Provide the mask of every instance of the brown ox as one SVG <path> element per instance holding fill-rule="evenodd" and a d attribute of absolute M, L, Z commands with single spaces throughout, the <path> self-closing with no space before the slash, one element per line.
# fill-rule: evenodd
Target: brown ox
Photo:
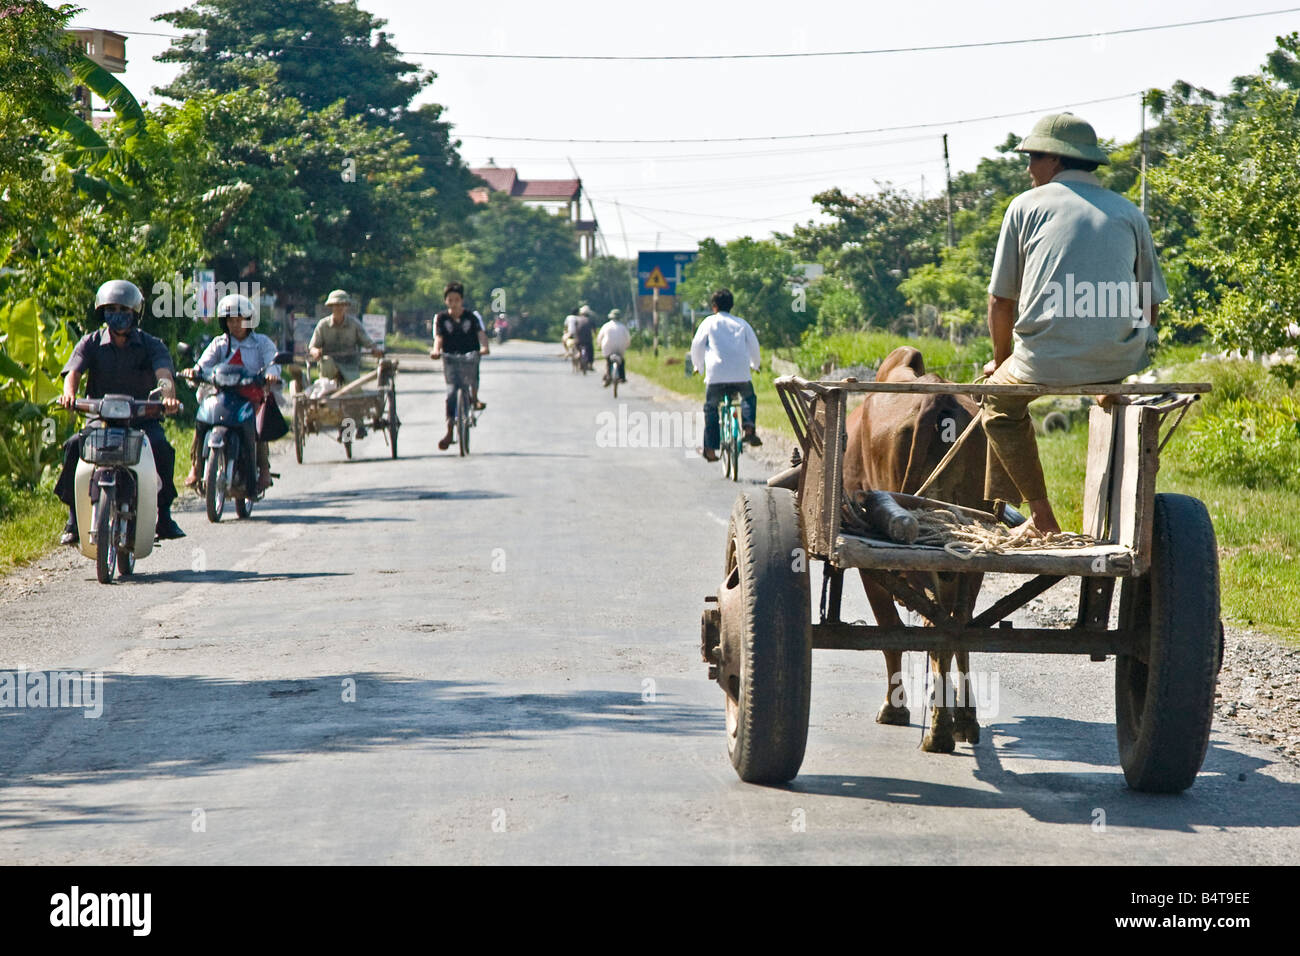
<path fill-rule="evenodd" d="M 846 495 L 861 489 L 916 493 L 977 413 L 978 405 L 968 396 L 867 392 L 865 401 L 847 417 L 847 443 L 843 472 Z M 957 695 L 948 677 L 954 653 L 930 654 L 935 692 L 930 730 L 924 739 L 923 750 L 950 753 L 958 739 L 978 743 L 979 728 L 970 691 L 968 652 L 956 652 L 957 685 L 964 693 Z M 983 497 L 986 444 L 983 429 L 976 429 L 928 491 L 925 496 L 975 508 L 987 507 Z M 913 347 L 899 347 L 885 359 L 876 375 L 877 382 L 943 382 L 939 376 L 926 373 L 921 353 Z M 902 651 L 884 651 L 889 679 L 886 699 L 876 718 L 879 723 L 907 725 L 910 717 L 903 688 Z M 951 607 L 956 597 L 959 575 L 948 573 L 908 572 L 910 585 L 928 591 L 943 608 Z M 878 626 L 902 624 L 891 594 L 864 569 L 861 577 Z M 982 575 L 969 575 L 969 603 L 973 607 Z M 963 701 L 964 706 L 950 706 L 953 700 Z"/>

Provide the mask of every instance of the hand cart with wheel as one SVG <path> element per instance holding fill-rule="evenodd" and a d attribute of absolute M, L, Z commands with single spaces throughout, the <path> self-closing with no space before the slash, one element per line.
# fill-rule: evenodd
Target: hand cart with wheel
<path fill-rule="evenodd" d="M 1191 786 L 1206 755 L 1222 648 L 1217 541 L 1207 508 L 1196 498 L 1154 491 L 1160 449 L 1207 384 L 1131 384 L 1071 387 L 812 381 L 788 375 L 775 383 L 800 443 L 799 466 L 737 497 L 728 527 L 723 581 L 707 601 L 702 620 L 702 656 L 725 695 L 728 750 L 735 770 L 746 782 L 781 783 L 797 776 L 807 741 L 813 649 L 1082 654 L 1098 662 L 1114 655 L 1118 758 L 1129 786 L 1141 791 L 1178 792 Z M 904 544 L 844 521 L 843 461 L 848 399 L 868 390 L 978 395 L 998 393 L 1129 396 L 1128 402 L 1091 410 L 1082 530 L 1096 541 L 1084 547 L 956 554 L 942 547 Z M 932 622 L 925 626 L 848 624 L 839 619 L 844 570 L 863 569 L 899 604 Z M 1067 577 L 1080 579 L 1079 615 L 1073 626 L 1060 628 L 1013 627 L 1007 616 Z M 977 614 L 971 593 L 959 584 L 972 572 L 1024 575 L 1025 583 Z M 824 588 L 819 617 L 813 621 L 808 565 L 814 559 L 824 562 Z M 895 494 L 904 507 L 954 506 Z M 1118 626 L 1109 626 L 1116 581 L 1119 585 Z M 959 586 L 940 588 L 940 577 Z"/>
<path fill-rule="evenodd" d="M 400 422 L 396 409 L 396 359 L 381 358 L 376 368 L 353 381 L 319 397 L 312 397 L 308 390 L 310 364 L 294 369 L 289 388 L 293 403 L 293 430 L 297 462 L 302 464 L 306 437 L 311 434 L 326 433 L 342 444 L 347 458 L 352 458 L 352 441 L 364 438 L 372 430 L 384 434 L 393 459 L 397 459 L 397 439 Z M 373 383 L 375 390 L 367 391 L 364 387 Z"/>

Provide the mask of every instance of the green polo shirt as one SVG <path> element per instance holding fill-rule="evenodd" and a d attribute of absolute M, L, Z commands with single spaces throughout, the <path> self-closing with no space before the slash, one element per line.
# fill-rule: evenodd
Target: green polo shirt
<path fill-rule="evenodd" d="M 340 368 L 351 373 L 349 378 L 356 378 L 360 365 L 361 349 L 373 349 L 375 345 L 366 332 L 360 321 L 351 316 L 346 316 L 342 323 L 335 327 L 331 316 L 326 316 L 318 322 L 309 344 L 309 348 L 320 348 L 325 356 L 333 359 Z"/>
<path fill-rule="evenodd" d="M 1071 385 L 1118 381 L 1148 365 L 1147 345 L 1156 335 L 1142 312 L 1142 302 L 1158 304 L 1168 298 L 1145 216 L 1131 201 L 1104 187 L 1092 173 L 1066 169 L 1048 183 L 1018 195 L 1009 205 L 1000 230 L 989 293 L 1019 302 L 1010 371 L 1019 380 L 1040 384 Z"/>

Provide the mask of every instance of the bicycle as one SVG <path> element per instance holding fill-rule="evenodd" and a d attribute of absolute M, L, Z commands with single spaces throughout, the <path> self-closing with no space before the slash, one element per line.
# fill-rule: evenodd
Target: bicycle
<path fill-rule="evenodd" d="M 608 372 L 611 382 L 613 397 L 617 399 L 619 383 L 624 374 L 624 359 L 622 355 L 616 354 L 610 356 L 608 366 Z"/>
<path fill-rule="evenodd" d="M 467 381 L 473 375 L 461 375 L 456 389 L 455 396 L 456 418 L 456 428 L 459 452 L 462 457 L 468 455 L 470 450 L 470 430 L 476 425 L 477 415 L 473 404 L 472 391 Z M 481 354 L 473 352 L 464 354 L 446 353 L 442 356 L 444 363 L 449 361 L 461 365 L 466 369 L 477 368 Z"/>
<path fill-rule="evenodd" d="M 721 442 L 721 456 L 724 467 L 724 478 L 730 478 L 734 483 L 739 481 L 739 460 L 743 447 L 741 405 L 738 394 L 729 391 L 724 397 L 718 408 Z"/>

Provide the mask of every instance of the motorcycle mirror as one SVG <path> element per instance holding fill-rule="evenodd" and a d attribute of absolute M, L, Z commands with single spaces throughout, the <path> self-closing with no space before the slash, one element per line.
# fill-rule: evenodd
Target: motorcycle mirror
<path fill-rule="evenodd" d="M 293 353 L 286 351 L 281 351 L 276 353 L 273 360 L 274 364 L 280 365 L 291 364 L 294 362 L 294 358 Z"/>
<path fill-rule="evenodd" d="M 184 359 L 189 360 L 193 353 L 193 349 L 188 343 L 180 342 L 177 346 L 177 354 Z"/>

